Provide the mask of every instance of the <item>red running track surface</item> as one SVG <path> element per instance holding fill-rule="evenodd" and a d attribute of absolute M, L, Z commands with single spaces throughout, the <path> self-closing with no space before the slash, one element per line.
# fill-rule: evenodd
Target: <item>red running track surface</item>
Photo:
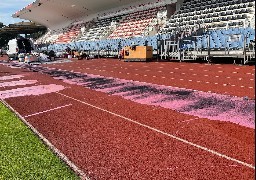
<path fill-rule="evenodd" d="M 74 85 L 66 84 L 47 75 L 16 68 L 12 68 L 0 65 L 0 77 L 19 74 L 24 77 L 0 82 L 8 82 L 19 80 L 37 80 L 36 84 L 14 86 L 18 88 L 54 84 L 66 87 L 61 91 L 35 96 L 22 96 L 5 99 L 5 101 L 17 111 L 55 146 L 92 179 L 254 179 L 254 148 L 254 130 L 228 122 L 214 121 L 180 113 L 172 110 L 160 107 L 140 104 L 115 96 Z M 132 79 L 159 84 L 170 85 L 170 82 L 157 77 L 157 82 L 148 76 L 153 73 L 146 65 L 153 69 L 167 65 L 169 69 L 180 68 L 181 65 L 192 66 L 218 67 L 218 65 L 191 64 L 181 63 L 127 63 L 110 60 L 94 60 L 92 61 L 76 61 L 71 63 L 50 65 L 48 66 L 71 70 L 72 68 L 76 71 L 128 79 Z M 225 71 L 232 71 L 236 68 L 241 68 L 239 78 L 252 77 L 248 73 L 254 74 L 253 67 L 243 66 L 220 65 Z M 238 93 L 238 87 L 235 96 L 245 96 L 251 93 L 250 98 L 254 94 L 249 90 Z M 201 75 L 196 77 L 202 81 L 211 81 Z M 13 89 L 13 87 L 0 87 L 0 91 Z M 181 80 L 174 80 L 178 87 L 182 87 Z M 199 90 L 210 90 L 205 87 L 197 86 Z M 135 75 L 137 71 L 148 74 Z M 224 87 L 217 90 L 222 92 L 226 90 Z M 191 89 L 197 88 L 188 83 Z M 253 86 L 252 82 L 248 80 L 249 86 Z M 122 67 L 125 71 L 118 70 Z M 121 73 L 126 72 L 126 76 Z M 235 78 L 232 73 L 231 78 Z M 179 73 L 183 73 L 180 69 Z"/>

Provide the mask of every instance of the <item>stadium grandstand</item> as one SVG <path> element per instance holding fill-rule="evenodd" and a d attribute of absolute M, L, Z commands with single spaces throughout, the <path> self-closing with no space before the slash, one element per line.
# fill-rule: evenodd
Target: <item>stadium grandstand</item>
<path fill-rule="evenodd" d="M 208 61 L 215 57 L 229 57 L 237 59 L 241 59 L 242 65 L 255 60 L 255 0 L 211 0 L 209 1 L 199 0 L 113 0 L 104 1 L 96 0 L 92 1 L 86 0 L 37 0 L 14 14 L 13 17 L 29 20 L 47 26 L 48 32 L 35 41 L 42 50 L 64 51 L 66 47 L 80 51 L 88 51 L 93 54 L 108 55 L 116 56 L 122 48 L 133 44 L 153 46 L 153 54 L 162 59 L 173 60 L 193 60 L 200 59 Z"/>

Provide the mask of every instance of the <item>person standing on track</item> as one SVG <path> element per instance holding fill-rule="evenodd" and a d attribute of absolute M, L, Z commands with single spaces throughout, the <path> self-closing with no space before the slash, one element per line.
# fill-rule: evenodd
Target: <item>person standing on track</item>
<path fill-rule="evenodd" d="M 3 56 L 3 51 L 1 46 L 0 50 L 0 54 L 2 58 Z"/>
<path fill-rule="evenodd" d="M 121 49 L 119 53 L 119 60 L 121 61 L 124 57 L 124 49 Z"/>

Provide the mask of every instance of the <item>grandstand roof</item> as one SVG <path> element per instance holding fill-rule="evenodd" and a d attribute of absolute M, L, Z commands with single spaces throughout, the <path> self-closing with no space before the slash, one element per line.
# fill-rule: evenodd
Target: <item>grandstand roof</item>
<path fill-rule="evenodd" d="M 4 26 L 4 27 L 0 29 L 0 34 L 4 33 L 9 34 L 29 34 L 37 32 L 41 30 L 46 30 L 46 27 L 39 24 L 37 24 L 33 22 L 19 22 L 21 23 L 9 24 L 8 26 Z"/>
<path fill-rule="evenodd" d="M 105 11 L 114 7 L 119 7 L 136 2 L 140 1 L 144 2 L 146 0 L 88 0 L 37 0 L 30 4 L 14 14 L 13 13 L 13 17 L 24 19 L 36 22 L 40 24 L 44 25 L 49 28 L 54 27 L 58 24 L 63 24 L 81 17 L 85 17 L 93 14 L 97 14 L 99 12 Z"/>

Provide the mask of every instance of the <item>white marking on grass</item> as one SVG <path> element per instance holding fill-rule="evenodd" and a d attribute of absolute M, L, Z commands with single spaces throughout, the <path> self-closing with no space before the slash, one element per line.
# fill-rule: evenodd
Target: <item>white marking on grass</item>
<path fill-rule="evenodd" d="M 81 103 L 91 107 L 102 111 L 125 120 L 138 125 L 142 127 L 146 128 L 153 131 L 171 138 L 194 147 L 210 153 L 220 157 L 237 163 L 243 165 L 252 169 L 255 169 L 255 166 L 251 164 L 241 161 L 226 155 L 218 152 L 214 150 L 208 148 L 194 143 L 182 138 L 176 136 L 165 132 L 155 128 L 142 123 L 138 122 L 134 120 L 121 115 L 107 110 L 102 108 L 74 98 L 58 92 L 56 92 L 56 93 L 65 97 Z"/>

